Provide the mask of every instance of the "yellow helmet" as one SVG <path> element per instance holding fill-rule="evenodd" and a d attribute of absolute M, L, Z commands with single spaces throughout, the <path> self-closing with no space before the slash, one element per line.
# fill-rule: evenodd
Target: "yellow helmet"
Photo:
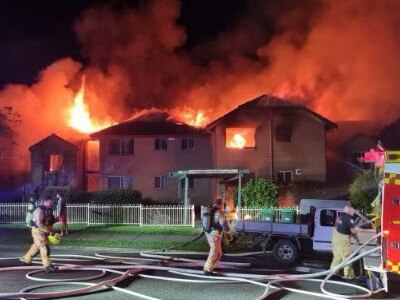
<path fill-rule="evenodd" d="M 49 234 L 48 237 L 48 241 L 50 245 L 56 245 L 60 243 L 61 238 L 59 234 L 57 233 L 53 233 L 55 234 Z"/>

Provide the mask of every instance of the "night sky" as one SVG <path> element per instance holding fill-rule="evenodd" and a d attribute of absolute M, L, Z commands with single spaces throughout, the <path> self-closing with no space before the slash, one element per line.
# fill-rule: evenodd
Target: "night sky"
<path fill-rule="evenodd" d="M 21 115 L 23 123 L 18 129 L 19 144 L 25 147 L 54 131 L 67 136 L 69 116 L 79 89 L 85 85 L 84 101 L 92 120 L 100 124 L 121 122 L 141 112 L 154 109 L 163 110 L 175 116 L 189 116 L 183 121 L 192 120 L 201 114 L 205 125 L 246 102 L 265 94 L 300 103 L 333 122 L 360 121 L 379 127 L 387 125 L 399 118 L 400 100 L 400 62 L 398 53 L 400 48 L 400 0 L 301 0 L 113 0 L 55 0 L 27 1 L 0 1 L 0 107 L 9 106 Z"/>
<path fill-rule="evenodd" d="M 82 53 L 73 30 L 73 23 L 85 9 L 103 4 L 110 4 L 117 10 L 137 6 L 137 1 L 65 0 L 42 0 L 34 1 L 26 0 L 0 1 L 0 86 L 10 83 L 18 83 L 31 84 L 35 81 L 39 71 L 56 60 L 68 56 L 85 64 L 87 58 Z M 217 1 L 211 0 L 192 0 L 181 2 L 181 15 L 177 22 L 187 29 L 188 36 L 184 47 L 191 48 L 198 42 L 211 39 L 230 26 L 235 22 L 246 7 L 245 0 L 221 0 Z"/>

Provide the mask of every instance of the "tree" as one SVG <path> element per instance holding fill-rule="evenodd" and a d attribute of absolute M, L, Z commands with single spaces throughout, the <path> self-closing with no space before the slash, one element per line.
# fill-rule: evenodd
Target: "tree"
<path fill-rule="evenodd" d="M 245 187 L 242 188 L 241 192 L 244 204 L 247 207 L 272 207 L 277 205 L 278 199 L 277 200 L 278 190 L 276 184 L 272 180 L 258 179 L 256 180 L 251 180 L 247 183 Z"/>
<path fill-rule="evenodd" d="M 360 210 L 365 213 L 370 213 L 372 209 L 371 204 L 377 195 L 378 191 L 378 179 L 375 170 L 365 170 L 367 171 L 362 171 L 358 174 L 353 182 L 350 186 L 349 191 L 349 196 L 350 200 L 354 206 L 356 208 Z"/>

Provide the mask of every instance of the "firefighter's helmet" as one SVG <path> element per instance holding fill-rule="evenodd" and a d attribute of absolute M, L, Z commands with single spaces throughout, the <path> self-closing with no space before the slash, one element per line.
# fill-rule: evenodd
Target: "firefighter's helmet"
<path fill-rule="evenodd" d="M 56 245 L 60 243 L 61 238 L 59 234 L 57 233 L 53 233 L 55 234 L 49 234 L 48 237 L 48 241 L 50 245 Z"/>

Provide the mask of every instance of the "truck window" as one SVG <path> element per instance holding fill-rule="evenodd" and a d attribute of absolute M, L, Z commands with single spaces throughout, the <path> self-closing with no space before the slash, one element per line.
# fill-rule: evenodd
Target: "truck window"
<path fill-rule="evenodd" d="M 320 220 L 320 225 L 322 226 L 326 226 L 333 227 L 335 224 L 336 217 L 337 211 L 335 210 L 327 209 L 323 209 L 322 211 L 321 209 Z"/>

